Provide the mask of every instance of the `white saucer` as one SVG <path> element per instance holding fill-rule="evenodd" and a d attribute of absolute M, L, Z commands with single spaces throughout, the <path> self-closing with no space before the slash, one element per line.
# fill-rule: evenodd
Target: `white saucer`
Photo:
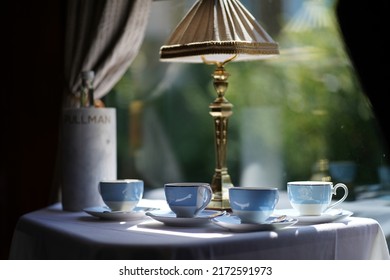
<path fill-rule="evenodd" d="M 331 209 L 319 216 L 300 216 L 298 212 L 294 209 L 275 209 L 274 214 L 280 215 L 284 214 L 297 219 L 298 223 L 296 224 L 305 225 L 312 224 L 329 223 L 342 220 L 354 214 L 353 213 L 353 212 L 345 210 L 339 209 Z"/>
<path fill-rule="evenodd" d="M 278 216 L 272 216 L 264 223 L 259 224 L 253 223 L 242 223 L 239 217 L 234 215 L 226 215 L 218 217 L 212 219 L 213 223 L 221 227 L 230 231 L 237 232 L 261 231 L 269 231 L 281 229 L 296 224 L 298 219 L 289 218 L 289 217 L 285 220 L 281 222 L 271 222 Z"/>
<path fill-rule="evenodd" d="M 149 211 L 145 214 L 158 221 L 163 223 L 168 226 L 178 226 L 182 227 L 189 226 L 197 226 L 209 223 L 211 219 L 217 216 L 223 215 L 227 212 L 224 211 L 204 210 L 198 214 L 198 216 L 191 218 L 177 218 L 175 213 L 171 211 L 163 210 L 158 210 L 154 211 Z"/>
<path fill-rule="evenodd" d="M 93 216 L 98 217 L 102 219 L 113 220 L 122 220 L 120 221 L 129 220 L 135 220 L 140 219 L 145 217 L 145 215 L 146 211 L 155 210 L 156 210 L 156 208 L 144 207 L 137 207 L 133 209 L 133 210 L 129 212 L 121 211 L 113 211 L 109 208 L 105 206 L 98 206 L 94 207 L 90 207 L 82 210 Z"/>

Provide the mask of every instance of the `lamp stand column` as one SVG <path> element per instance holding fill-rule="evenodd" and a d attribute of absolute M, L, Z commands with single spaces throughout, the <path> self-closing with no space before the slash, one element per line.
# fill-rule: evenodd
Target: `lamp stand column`
<path fill-rule="evenodd" d="M 219 64 L 213 74 L 214 82 L 214 87 L 217 93 L 217 98 L 209 105 L 210 113 L 214 120 L 215 132 L 216 163 L 215 172 L 212 179 L 211 185 L 213 192 L 213 197 L 207 209 L 226 210 L 230 209 L 228 188 L 233 186 L 226 164 L 227 145 L 228 133 L 228 119 L 232 114 L 233 105 L 224 97 L 228 84 L 227 80 L 229 75 L 225 70 L 222 64 Z"/>

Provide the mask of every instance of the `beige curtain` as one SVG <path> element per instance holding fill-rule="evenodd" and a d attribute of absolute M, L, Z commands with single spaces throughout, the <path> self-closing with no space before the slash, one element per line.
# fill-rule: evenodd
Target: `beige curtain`
<path fill-rule="evenodd" d="M 142 43 L 147 23 L 152 0 L 69 0 L 67 3 L 65 49 L 65 101 L 64 106 L 68 107 L 72 105 L 72 98 L 76 95 L 81 84 L 80 75 L 82 71 L 94 70 L 95 74 L 94 84 L 95 90 L 94 95 L 97 100 L 107 94 L 110 90 L 119 80 L 128 68 L 136 56 Z"/>

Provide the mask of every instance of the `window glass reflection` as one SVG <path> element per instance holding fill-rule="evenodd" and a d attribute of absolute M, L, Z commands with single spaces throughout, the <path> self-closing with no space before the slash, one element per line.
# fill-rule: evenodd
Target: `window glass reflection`
<path fill-rule="evenodd" d="M 231 74 L 226 97 L 234 105 L 233 114 L 229 120 L 229 136 L 227 164 L 234 185 L 251 186 L 276 186 L 284 190 L 287 181 L 294 180 L 318 179 L 328 175 L 332 181 L 343 181 L 358 190 L 362 186 L 379 184 L 378 171 L 385 161 L 386 155 L 378 125 L 344 48 L 335 17 L 334 2 L 329 0 L 259 1 L 247 0 L 242 2 L 280 45 L 281 55 L 276 59 L 261 61 L 230 63 L 225 68 Z M 159 61 L 159 49 L 178 22 L 195 1 L 154 1 L 148 30 L 140 53 L 123 78 L 105 99 L 106 104 L 117 108 L 118 120 L 118 178 L 140 178 L 144 180 L 146 188 L 161 188 L 164 183 L 176 181 L 210 181 L 214 172 L 215 162 L 213 122 L 208 107 L 215 97 L 211 76 L 214 67 L 208 65 L 192 64 L 163 63 Z"/>

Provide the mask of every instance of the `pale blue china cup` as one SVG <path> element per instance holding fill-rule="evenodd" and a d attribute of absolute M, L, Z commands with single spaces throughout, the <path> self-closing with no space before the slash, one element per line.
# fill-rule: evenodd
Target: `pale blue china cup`
<path fill-rule="evenodd" d="M 205 209 L 210 202 L 212 197 L 212 189 L 208 183 L 193 183 L 190 182 L 186 183 L 168 183 L 164 185 L 164 190 L 166 198 L 167 203 L 171 210 L 175 213 L 178 218 L 192 218 L 198 215 L 201 211 Z"/>
<path fill-rule="evenodd" d="M 264 223 L 272 214 L 279 200 L 279 192 L 277 188 L 270 188 L 248 187 L 230 187 L 229 190 L 229 198 L 230 206 L 233 212 L 233 214 L 239 217 L 242 223 Z"/>
<path fill-rule="evenodd" d="M 325 212 L 325 211 L 338 205 L 346 199 L 348 195 L 348 189 L 345 184 L 339 183 L 334 186 L 332 182 L 318 181 L 297 181 L 293 182 L 287 182 L 287 191 L 289 200 L 292 207 L 299 212 L 300 215 L 320 215 Z M 336 195 L 336 191 L 339 187 L 344 189 L 344 196 L 332 204 L 331 205 L 333 195 Z"/>
<path fill-rule="evenodd" d="M 144 190 L 144 183 L 142 180 L 134 179 L 123 179 L 119 180 L 115 180 L 99 181 L 99 191 L 104 202 L 111 210 L 116 211 L 122 211 L 129 212 L 133 210 L 137 205 L 143 196 Z"/>

